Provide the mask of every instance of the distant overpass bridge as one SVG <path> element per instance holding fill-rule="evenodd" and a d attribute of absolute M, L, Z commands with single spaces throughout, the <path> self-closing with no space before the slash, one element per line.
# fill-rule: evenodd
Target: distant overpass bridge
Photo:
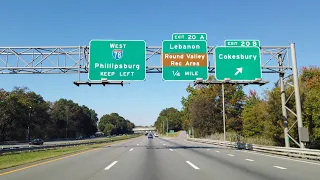
<path fill-rule="evenodd" d="M 133 128 L 133 131 L 136 132 L 141 132 L 152 131 L 156 131 L 156 127 L 136 127 L 138 128 Z"/>

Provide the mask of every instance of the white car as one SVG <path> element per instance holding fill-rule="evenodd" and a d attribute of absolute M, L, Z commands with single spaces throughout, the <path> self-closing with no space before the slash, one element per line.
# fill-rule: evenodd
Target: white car
<path fill-rule="evenodd" d="M 156 134 L 153 136 L 158 137 L 158 134 Z"/>

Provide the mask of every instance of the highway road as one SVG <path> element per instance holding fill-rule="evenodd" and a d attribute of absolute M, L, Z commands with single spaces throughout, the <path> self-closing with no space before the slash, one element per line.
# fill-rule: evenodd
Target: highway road
<path fill-rule="evenodd" d="M 234 150 L 211 145 L 197 143 L 184 140 L 185 134 L 183 133 L 180 137 L 169 139 L 159 138 L 149 139 L 145 136 L 113 144 L 107 147 L 101 148 L 76 155 L 40 164 L 35 164 L 2 171 L 0 173 L 0 180 L 58 180 L 104 180 L 106 179 L 113 180 L 193 180 L 197 179 L 202 180 L 277 180 L 319 180 L 320 162 L 302 160 L 238 150 Z"/>

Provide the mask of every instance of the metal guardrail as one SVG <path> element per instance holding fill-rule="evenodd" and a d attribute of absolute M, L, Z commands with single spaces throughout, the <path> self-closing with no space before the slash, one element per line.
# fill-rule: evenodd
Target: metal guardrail
<path fill-rule="evenodd" d="M 28 145 L 20 146 L 4 147 L 0 147 L 0 155 L 6 154 L 9 153 L 19 153 L 26 152 L 43 150 L 54 149 L 58 148 L 75 146 L 84 145 L 96 144 L 112 142 L 121 140 L 134 138 L 139 136 L 122 136 L 124 137 L 119 137 L 102 140 L 92 140 L 77 142 L 72 142 L 55 144 L 41 145 Z"/>
<path fill-rule="evenodd" d="M 187 140 L 197 142 L 222 146 L 230 148 L 248 150 L 260 152 L 286 156 L 290 157 L 303 158 L 305 159 L 320 160 L 320 150 L 308 149 L 290 148 L 271 146 L 265 146 L 253 144 L 244 143 L 240 142 L 235 142 L 223 141 L 206 139 L 196 138 L 187 138 Z"/>

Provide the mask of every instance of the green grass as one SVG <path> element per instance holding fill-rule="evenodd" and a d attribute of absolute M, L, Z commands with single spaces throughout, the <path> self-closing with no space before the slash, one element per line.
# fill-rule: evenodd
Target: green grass
<path fill-rule="evenodd" d="M 162 135 L 159 136 L 163 137 L 178 137 L 180 133 L 180 131 L 178 132 L 170 133 Z"/>
<path fill-rule="evenodd" d="M 114 142 L 107 142 L 105 143 L 96 144 L 88 145 L 82 145 L 69 147 L 65 147 L 56 149 L 52 149 L 44 151 L 27 152 L 16 154 L 9 154 L 0 156 L 0 170 L 25 164 L 34 162 L 51 158 L 58 157 L 64 155 L 71 154 L 79 152 L 93 149 L 105 146 Z M 119 137 L 115 137 L 117 138 L 112 138 L 110 139 L 117 140 L 124 140 L 126 139 Z M 131 137 L 137 137 L 135 136 L 128 136 Z"/>
<path fill-rule="evenodd" d="M 276 145 L 275 142 L 270 139 L 268 139 L 264 137 L 245 137 L 237 135 L 235 132 L 227 132 L 226 135 L 226 141 L 237 142 L 242 142 L 252 144 L 257 144 L 261 145 L 272 146 Z M 205 138 L 207 139 L 220 140 L 222 141 L 223 139 L 223 134 L 212 134 L 212 135 L 204 137 Z"/>

